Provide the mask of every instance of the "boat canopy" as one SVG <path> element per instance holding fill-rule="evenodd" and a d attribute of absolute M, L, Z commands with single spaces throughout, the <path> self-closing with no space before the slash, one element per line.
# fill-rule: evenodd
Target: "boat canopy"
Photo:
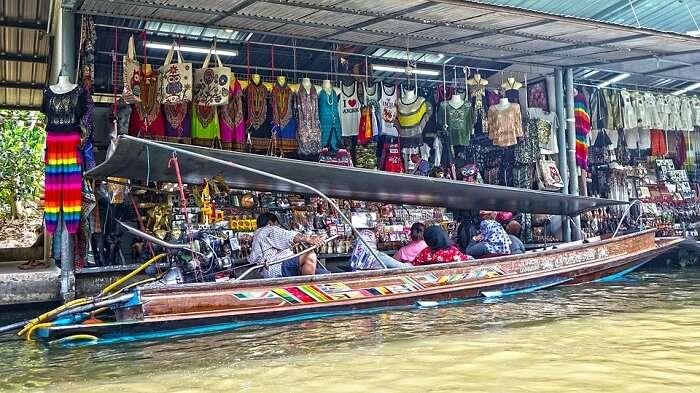
<path fill-rule="evenodd" d="M 159 142 L 126 136 L 120 136 L 113 154 L 104 162 L 88 172 L 87 176 L 96 178 L 119 177 L 142 181 L 177 182 L 176 170 L 168 165 L 173 153 L 177 155 L 182 181 L 189 184 L 200 184 L 206 179 L 221 175 L 231 187 L 244 190 L 267 191 L 301 194 L 313 194 L 310 190 L 293 182 L 308 185 L 333 198 L 425 206 L 443 207 L 458 210 L 492 210 L 563 215 L 574 216 L 590 209 L 623 204 L 627 202 L 483 184 L 475 184 L 428 177 L 336 166 L 306 161 L 227 151 L 196 146 Z M 294 181 L 289 182 L 225 165 L 218 159 Z"/>

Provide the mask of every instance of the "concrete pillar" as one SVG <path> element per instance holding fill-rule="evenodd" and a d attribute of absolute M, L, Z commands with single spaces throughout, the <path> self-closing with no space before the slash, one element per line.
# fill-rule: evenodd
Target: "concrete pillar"
<path fill-rule="evenodd" d="M 578 168 L 576 162 L 576 139 L 575 128 L 574 97 L 575 95 L 573 81 L 573 68 L 567 68 L 565 77 L 566 93 L 566 133 L 568 165 L 569 165 L 569 194 L 579 196 L 578 177 Z M 574 218 L 574 228 L 572 228 L 572 240 L 579 240 L 583 236 L 580 232 L 580 219 L 578 216 Z"/>
<path fill-rule="evenodd" d="M 569 190 L 569 174 L 567 158 L 567 148 L 566 129 L 567 125 L 564 98 L 564 94 L 563 73 L 561 68 L 555 69 L 554 86 L 555 105 L 554 106 L 559 123 L 556 130 L 557 134 L 558 150 L 557 163 L 564 185 L 561 191 L 563 193 L 568 194 Z M 562 239 L 565 243 L 571 241 L 570 223 L 567 216 L 562 216 Z"/>

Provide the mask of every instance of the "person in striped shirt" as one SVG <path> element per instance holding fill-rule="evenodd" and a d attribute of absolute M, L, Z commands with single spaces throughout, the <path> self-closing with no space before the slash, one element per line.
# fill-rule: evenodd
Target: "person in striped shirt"
<path fill-rule="evenodd" d="M 291 247 L 302 242 L 314 246 L 322 245 L 325 241 L 322 237 L 315 235 L 308 236 L 298 232 L 285 229 L 279 224 L 279 220 L 274 213 L 263 213 L 257 219 L 257 229 L 254 234 L 250 254 L 248 258 L 248 262 L 263 265 L 262 273 L 265 278 L 272 278 L 299 275 L 312 275 L 317 273 L 317 254 L 313 251 L 293 258 L 294 252 Z M 287 259 L 283 262 L 270 265 L 267 263 Z"/>

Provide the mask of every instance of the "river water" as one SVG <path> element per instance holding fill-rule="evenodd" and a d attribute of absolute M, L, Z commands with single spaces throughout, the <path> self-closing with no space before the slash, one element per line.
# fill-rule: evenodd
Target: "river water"
<path fill-rule="evenodd" d="M 620 281 L 559 288 L 506 299 L 481 300 L 448 307 L 391 312 L 368 316 L 339 318 L 198 337 L 66 349 L 45 347 L 5 337 L 0 340 L 0 392 L 169 392 L 540 392 L 700 392 L 700 268 L 662 270 L 638 272 Z M 5 313 L 0 318 L 5 323 L 23 315 Z"/>

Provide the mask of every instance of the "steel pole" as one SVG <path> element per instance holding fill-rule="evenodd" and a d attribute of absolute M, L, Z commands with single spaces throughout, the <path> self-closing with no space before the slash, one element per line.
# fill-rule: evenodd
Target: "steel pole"
<path fill-rule="evenodd" d="M 555 105 L 557 118 L 559 119 L 558 126 L 556 130 L 557 136 L 558 151 L 557 162 L 564 185 L 560 192 L 567 194 L 569 193 L 569 174 L 567 158 L 567 149 L 566 130 L 567 124 L 565 114 L 564 92 L 563 77 L 563 73 L 561 68 L 557 68 L 555 71 Z M 570 224 L 567 216 L 561 216 L 562 230 L 562 240 L 565 242 L 571 242 L 571 237 Z"/>
<path fill-rule="evenodd" d="M 576 160 L 576 137 L 575 124 L 574 101 L 573 68 L 567 68 L 565 77 L 566 91 L 566 130 L 567 150 L 569 177 L 569 194 L 579 196 L 578 177 L 578 170 Z M 582 238 L 579 230 L 580 226 L 580 219 L 578 216 L 573 218 L 575 223 L 575 227 L 572 231 L 572 240 L 578 240 Z"/>

